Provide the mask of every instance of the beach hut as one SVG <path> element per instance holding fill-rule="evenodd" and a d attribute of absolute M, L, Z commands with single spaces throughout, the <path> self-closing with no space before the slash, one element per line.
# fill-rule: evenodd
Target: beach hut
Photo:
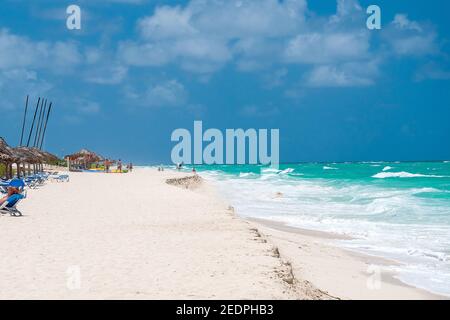
<path fill-rule="evenodd" d="M 81 149 L 81 150 L 73 154 L 65 156 L 65 158 L 69 163 L 69 167 L 71 170 L 88 169 L 89 169 L 91 165 L 97 163 L 101 161 L 103 161 L 103 157 L 93 152 L 86 149 Z"/>

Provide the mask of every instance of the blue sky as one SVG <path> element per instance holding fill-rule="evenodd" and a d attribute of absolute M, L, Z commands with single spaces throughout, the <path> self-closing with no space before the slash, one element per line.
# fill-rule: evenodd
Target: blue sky
<path fill-rule="evenodd" d="M 142 164 L 169 162 L 171 148 L 170 133 L 177 128 L 192 128 L 194 120 L 202 120 L 205 128 L 280 128 L 280 161 L 285 162 L 307 161 L 416 160 L 450 159 L 450 31 L 448 19 L 450 8 L 448 1 L 361 1 L 254 0 L 176 1 L 132 0 L 36 1 L 2 0 L 0 14 L 0 133 L 12 146 L 18 143 L 25 96 L 30 93 L 32 102 L 40 95 L 50 98 L 55 103 L 44 147 L 60 156 L 86 147 L 109 157 L 120 158 Z M 82 30 L 67 30 L 65 8 L 71 4 L 80 5 L 82 12 Z M 375 3 L 382 8 L 382 29 L 371 31 L 366 28 L 366 7 Z"/>

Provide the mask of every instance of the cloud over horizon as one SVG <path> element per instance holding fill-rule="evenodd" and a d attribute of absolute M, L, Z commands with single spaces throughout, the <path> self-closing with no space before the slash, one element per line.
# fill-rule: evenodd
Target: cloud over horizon
<path fill-rule="evenodd" d="M 80 80 L 96 86 L 115 86 L 134 79 L 137 74 L 153 70 L 164 70 L 175 67 L 180 73 L 169 83 L 164 75 L 153 89 L 133 93 L 143 98 L 161 99 L 160 104 L 174 105 L 178 96 L 187 96 L 189 89 L 180 81 L 182 73 L 194 75 L 201 82 L 207 81 L 224 69 L 239 73 L 254 73 L 256 77 L 261 77 L 271 88 L 286 85 L 277 74 L 277 70 L 284 70 L 283 77 L 287 75 L 297 84 L 285 90 L 294 90 L 297 86 L 314 88 L 365 87 L 375 85 L 382 74 L 382 67 L 392 57 L 404 57 L 413 58 L 438 55 L 440 50 L 439 37 L 432 25 L 412 20 L 405 13 L 399 13 L 379 31 L 380 37 L 374 37 L 372 32 L 365 28 L 366 13 L 357 0 L 337 0 L 335 13 L 328 15 L 320 15 L 311 11 L 306 0 L 219 0 L 215 1 L 191 0 L 185 4 L 156 6 L 154 10 L 134 21 L 135 31 L 114 41 L 103 41 L 99 46 L 85 45 L 80 41 L 70 40 L 36 40 L 4 28 L 0 28 L 0 69 L 6 73 L 0 74 L 0 79 L 6 79 L 8 72 L 22 72 L 34 75 L 34 88 L 51 88 L 55 77 L 70 77 L 76 69 Z M 435 72 L 437 61 L 432 68 L 419 67 L 414 80 L 435 79 L 447 79 L 447 72 Z M 142 4 L 146 1 L 111 0 L 125 4 Z M 295 72 L 289 71 L 292 67 L 300 67 Z M 52 80 L 46 80 L 46 75 L 51 75 Z M 269 75 L 277 77 L 267 81 Z"/>

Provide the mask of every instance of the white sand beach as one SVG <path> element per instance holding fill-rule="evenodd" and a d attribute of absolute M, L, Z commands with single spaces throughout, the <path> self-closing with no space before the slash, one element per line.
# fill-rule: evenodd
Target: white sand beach
<path fill-rule="evenodd" d="M 282 257 L 290 261 L 293 267 L 293 274 L 299 279 L 307 279 L 314 286 L 326 292 L 331 296 L 341 299 L 364 300 L 385 300 L 416 300 L 445 299 L 445 297 L 433 294 L 407 285 L 395 278 L 396 274 L 392 271 L 392 267 L 398 264 L 397 262 L 381 258 L 348 251 L 333 245 L 333 240 L 345 238 L 340 235 L 322 232 L 306 230 L 290 227 L 280 223 L 258 219 L 250 219 L 257 227 L 279 250 Z"/>
<path fill-rule="evenodd" d="M 369 290 L 367 268 L 373 261 L 326 244 L 328 239 L 322 235 L 303 233 L 289 228 L 260 221 L 247 221 L 238 217 L 207 183 L 203 182 L 191 188 L 166 184 L 166 179 L 183 177 L 187 174 L 168 171 L 162 172 L 152 169 L 139 169 L 130 174 L 70 173 L 70 183 L 49 183 L 38 189 L 29 191 L 27 199 L 19 205 L 25 216 L 17 218 L 4 215 L 0 217 L 1 234 L 0 299 L 263 299 L 416 299 L 439 298 L 423 291 L 406 286 L 386 274 L 381 277 L 381 288 Z"/>

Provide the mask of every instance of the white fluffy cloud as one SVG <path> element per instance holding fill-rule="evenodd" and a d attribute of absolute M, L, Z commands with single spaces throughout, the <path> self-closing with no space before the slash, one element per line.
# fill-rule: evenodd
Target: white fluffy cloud
<path fill-rule="evenodd" d="M 86 81 L 93 83 L 105 85 L 113 85 L 121 83 L 127 74 L 128 69 L 122 65 L 110 64 L 102 64 L 99 66 L 91 69 L 87 71 L 85 77 Z"/>
<path fill-rule="evenodd" d="M 37 100 L 37 96 L 42 96 L 50 94 L 55 87 L 48 78 L 47 75 L 61 76 L 63 77 L 73 73 L 83 62 L 83 56 L 80 52 L 78 45 L 72 42 L 66 42 L 34 41 L 29 38 L 15 34 L 6 29 L 0 29 L 0 94 L 2 97 L 2 104 L 1 108 L 21 110 L 23 107 L 23 100 L 26 95 L 33 97 L 32 100 Z"/>
<path fill-rule="evenodd" d="M 104 49 L 84 48 L 77 42 L 35 41 L 0 28 L 0 71 L 11 72 L 19 70 L 36 76 L 38 83 L 41 70 L 49 70 L 54 74 L 63 74 L 75 70 L 79 71 L 84 81 L 104 85 L 115 85 L 123 82 L 135 67 L 162 67 L 174 65 L 185 71 L 198 74 L 200 79 L 209 79 L 212 74 L 225 66 L 230 65 L 241 71 L 263 70 L 274 77 L 273 81 L 264 81 L 268 87 L 279 86 L 288 71 L 283 71 L 278 77 L 273 70 L 288 70 L 291 65 L 300 65 L 298 79 L 302 80 L 304 86 L 315 87 L 335 87 L 366 86 L 376 83 L 383 60 L 395 55 L 417 57 L 435 54 L 439 51 L 436 32 L 430 25 L 410 20 L 406 14 L 399 14 L 378 33 L 368 31 L 365 27 L 366 13 L 357 0 L 337 0 L 336 14 L 321 17 L 308 10 L 306 0 L 191 0 L 185 5 L 159 6 L 149 15 L 136 22 L 136 38 L 126 39 L 117 44 L 106 44 Z M 186 102 L 187 92 L 183 85 L 175 80 L 161 82 L 136 95 L 151 106 L 162 105 L 175 106 Z M 422 77 L 446 78 L 447 74 L 428 69 L 422 71 Z M 108 0 L 126 3 L 144 3 L 146 0 Z M 373 34 L 380 34 L 380 43 L 373 41 Z M 290 78 L 297 71 L 289 71 Z"/>
<path fill-rule="evenodd" d="M 159 84 L 153 86 L 148 89 L 145 95 L 145 103 L 150 106 L 165 106 L 174 107 L 179 106 L 186 102 L 187 98 L 187 92 L 182 84 L 175 80 L 171 80 L 163 83 Z"/>
<path fill-rule="evenodd" d="M 422 56 L 435 54 L 440 51 L 437 42 L 437 34 L 431 26 L 410 20 L 406 14 L 397 14 L 384 33 L 384 39 L 391 47 L 393 52 L 401 56 Z"/>
<path fill-rule="evenodd" d="M 374 84 L 374 80 L 378 73 L 378 68 L 376 60 L 369 62 L 353 62 L 335 65 L 320 65 L 313 68 L 310 72 L 306 74 L 304 81 L 304 85 L 310 87 L 353 87 L 368 86 Z"/>
<path fill-rule="evenodd" d="M 36 97 L 45 94 L 52 89 L 52 85 L 43 79 L 39 78 L 38 74 L 34 71 L 30 71 L 23 68 L 15 68 L 17 69 L 0 70 L 0 95 L 2 98 L 0 105 L 0 109 L 7 110 L 22 110 L 24 101 L 23 100 L 27 94 L 32 97 Z"/>
<path fill-rule="evenodd" d="M 301 87 L 344 87 L 367 86 L 374 84 L 378 75 L 379 60 L 371 50 L 371 33 L 364 27 L 366 16 L 364 11 L 356 0 L 338 0 L 336 14 L 314 24 L 314 28 L 300 33 L 289 42 L 284 52 L 284 58 L 287 63 L 295 63 L 310 66 L 310 70 L 305 73 L 301 83 Z"/>
<path fill-rule="evenodd" d="M 312 33 L 299 35 L 290 41 L 286 51 L 285 56 L 287 61 L 308 64 L 319 64 L 346 61 L 360 60 L 368 56 L 369 42 L 369 38 L 366 31 L 361 32 L 345 33 L 335 32 L 337 33 Z"/>
<path fill-rule="evenodd" d="M 231 63 L 240 71 L 251 71 L 278 65 L 300 64 L 310 68 L 305 79 L 311 86 L 329 85 L 344 86 L 373 84 L 376 72 L 360 72 L 352 66 L 356 64 L 370 64 L 374 57 L 370 54 L 371 34 L 365 27 L 366 15 L 357 0 L 338 0 L 335 14 L 325 18 L 308 15 L 306 0 L 218 0 L 214 1 L 192 0 L 186 5 L 157 7 L 153 14 L 140 20 L 137 25 L 139 36 L 136 41 L 127 41 L 120 44 L 119 55 L 124 63 L 133 66 L 159 67 L 174 64 L 189 72 L 208 75 Z M 322 79 L 328 74 L 328 80 Z"/>
<path fill-rule="evenodd" d="M 134 105 L 138 105 L 144 107 L 180 107 L 186 105 L 188 101 L 188 93 L 183 85 L 178 80 L 173 79 L 153 84 L 148 87 L 141 93 L 137 92 L 131 88 L 127 88 L 125 93 L 128 99 L 134 102 Z"/>
<path fill-rule="evenodd" d="M 9 69 L 25 67 L 29 67 L 37 69 L 46 68 L 50 68 L 59 72 L 63 72 L 82 62 L 82 58 L 77 45 L 71 42 L 49 42 L 41 41 L 35 42 L 25 37 L 16 35 L 5 29 L 0 29 L 0 69 Z"/>
<path fill-rule="evenodd" d="M 277 37 L 289 35 L 295 32 L 304 20 L 304 15 L 306 8 L 306 0 L 287 0 L 283 1 L 273 0 L 218 0 L 214 1 L 192 0 L 184 7 L 177 6 L 173 7 L 166 6 L 157 8 L 153 15 L 140 20 L 138 25 L 141 35 L 148 39 L 174 39 L 193 36 L 221 38 L 225 40 L 255 37 Z"/>
<path fill-rule="evenodd" d="M 71 99 L 67 99 L 64 104 L 58 104 L 58 108 L 66 109 L 64 110 L 68 111 L 62 116 L 62 120 L 66 123 L 72 125 L 77 125 L 83 123 L 87 119 L 91 117 L 100 117 L 102 109 L 101 104 L 93 100 L 89 97 L 80 97 L 76 96 Z"/>
<path fill-rule="evenodd" d="M 84 50 L 84 61 L 87 66 L 83 72 L 85 80 L 91 83 L 106 85 L 113 85 L 121 83 L 126 77 L 128 72 L 128 68 L 117 62 L 114 56 L 102 49 L 90 47 Z"/>
<path fill-rule="evenodd" d="M 192 14 L 189 9 L 184 9 L 178 6 L 174 7 L 165 6 L 163 7 L 156 8 L 154 15 L 141 19 L 138 23 L 138 28 L 141 35 L 147 39 L 175 39 L 193 35 L 197 33 L 197 31 L 191 24 Z"/>
<path fill-rule="evenodd" d="M 304 22 L 304 17 L 306 6 L 306 0 L 288 0 L 281 2 L 277 0 L 222 0 L 212 1 L 192 0 L 185 6 L 165 6 L 157 8 L 153 15 L 140 20 L 138 24 L 140 39 L 135 42 L 125 42 L 121 44 L 119 52 L 125 62 L 131 65 L 140 66 L 159 66 L 171 63 L 176 63 L 182 68 L 191 72 L 204 73 L 213 72 L 232 60 L 243 61 L 242 65 L 248 64 L 250 56 L 252 60 L 273 53 L 265 49 L 271 47 L 275 43 L 295 34 Z"/>

